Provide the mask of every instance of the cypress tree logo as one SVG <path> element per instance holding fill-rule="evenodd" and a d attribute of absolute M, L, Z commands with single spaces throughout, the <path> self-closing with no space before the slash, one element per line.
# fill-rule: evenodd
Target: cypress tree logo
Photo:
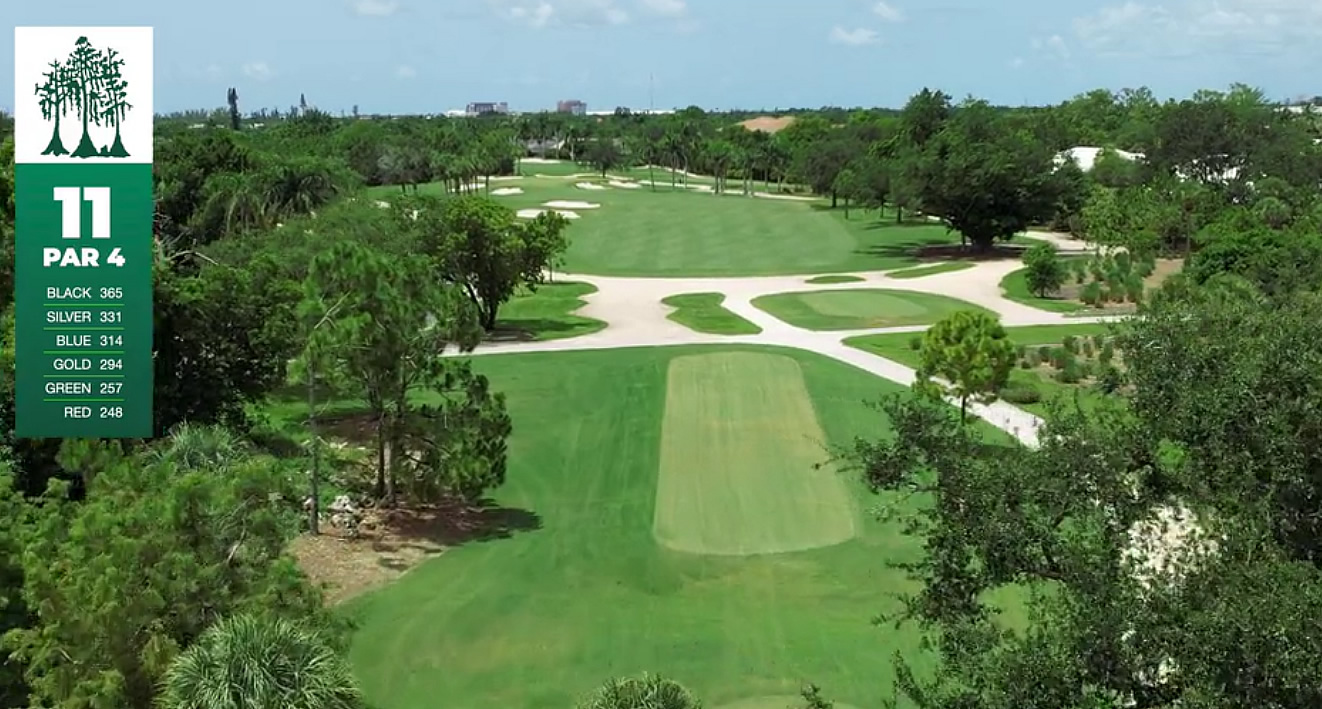
<path fill-rule="evenodd" d="M 42 117 L 53 125 L 51 138 L 42 155 L 81 158 L 126 158 L 130 155 L 122 141 L 120 127 L 133 107 L 128 101 L 128 83 L 122 76 L 124 61 L 114 49 L 101 50 L 92 45 L 86 36 L 79 36 L 70 54 L 62 61 L 56 60 L 49 63 L 49 70 L 43 73 L 44 81 L 35 87 Z M 71 153 L 65 146 L 61 134 L 62 118 L 81 123 L 81 138 Z M 94 142 L 88 127 L 93 126 L 114 127 L 113 142 L 98 147 Z"/>

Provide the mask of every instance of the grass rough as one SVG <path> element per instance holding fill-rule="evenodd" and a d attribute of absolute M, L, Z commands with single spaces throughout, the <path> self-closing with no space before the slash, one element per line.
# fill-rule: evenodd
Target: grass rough
<path fill-rule="evenodd" d="M 674 295 L 664 298 L 661 303 L 676 309 L 667 315 L 669 319 L 697 332 L 722 335 L 748 335 L 762 333 L 762 328 L 722 306 L 725 296 L 720 293 L 694 293 Z"/>
<path fill-rule="evenodd" d="M 782 293 L 760 296 L 752 301 L 755 306 L 793 326 L 820 331 L 862 329 L 932 324 L 946 315 L 959 310 L 978 310 L 989 312 L 977 305 L 945 296 L 908 291 L 877 289 L 843 289 L 839 290 Z"/>

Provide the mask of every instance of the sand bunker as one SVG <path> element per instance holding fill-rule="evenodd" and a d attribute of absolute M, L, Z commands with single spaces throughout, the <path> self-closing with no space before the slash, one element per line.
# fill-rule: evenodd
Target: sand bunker
<path fill-rule="evenodd" d="M 524 209 L 516 212 L 516 217 L 527 219 L 533 219 L 549 211 L 542 209 Z M 558 209 L 550 210 L 570 220 L 579 219 L 580 215 L 573 211 Z"/>
<path fill-rule="evenodd" d="M 534 164 L 556 164 L 562 161 L 554 159 L 530 157 L 520 159 L 523 163 Z"/>
<path fill-rule="evenodd" d="M 374 205 L 380 208 L 384 209 L 390 207 L 390 203 L 385 201 L 377 200 Z"/>
<path fill-rule="evenodd" d="M 509 187 L 507 188 L 498 188 L 491 191 L 492 196 L 505 196 L 521 194 L 524 192 L 521 188 L 513 187 Z"/>
<path fill-rule="evenodd" d="M 754 196 L 761 198 L 786 200 L 793 201 L 816 201 L 820 198 L 815 197 L 798 195 L 780 194 L 761 192 L 754 192 Z"/>
<path fill-rule="evenodd" d="M 599 184 L 592 183 L 586 182 L 579 182 L 575 184 L 576 188 L 587 190 L 603 190 L 607 188 Z"/>
<path fill-rule="evenodd" d="M 744 121 L 740 125 L 750 131 L 758 131 L 768 133 L 775 133 L 787 127 L 795 121 L 795 117 L 791 116 L 776 117 L 766 116 L 762 116 Z"/>
<path fill-rule="evenodd" d="M 607 183 L 612 187 L 627 189 L 639 189 L 641 185 L 635 182 L 627 182 L 616 180 L 611 180 Z"/>
<path fill-rule="evenodd" d="M 571 210 L 580 209 L 595 209 L 600 207 L 600 204 L 578 201 L 558 200 L 544 202 L 543 206 L 558 209 L 567 209 Z"/>

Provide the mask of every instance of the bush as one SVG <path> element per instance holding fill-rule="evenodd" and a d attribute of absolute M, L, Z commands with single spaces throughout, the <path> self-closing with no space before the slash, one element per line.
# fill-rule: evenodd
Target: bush
<path fill-rule="evenodd" d="M 1029 290 L 1038 297 L 1044 297 L 1049 293 L 1057 292 L 1067 277 L 1064 267 L 1057 255 L 1055 247 L 1048 243 L 1042 242 L 1028 248 L 1022 260 L 1026 267 L 1025 280 Z"/>
<path fill-rule="evenodd" d="M 1099 287 L 1095 304 L 1096 308 L 1104 308 L 1106 304 L 1111 301 L 1111 293 L 1108 288 Z"/>
<path fill-rule="evenodd" d="M 1064 364 L 1066 365 L 1059 370 L 1055 376 L 1056 380 L 1062 383 L 1071 384 L 1077 383 L 1082 380 L 1083 375 L 1077 362 L 1071 359 Z"/>
<path fill-rule="evenodd" d="M 1039 366 L 1042 362 L 1042 358 L 1037 352 L 1033 351 L 1028 353 L 1024 360 L 1028 364 L 1030 368 Z"/>
<path fill-rule="evenodd" d="M 1027 347 L 1021 344 L 1016 346 L 1016 356 L 1021 359 L 1025 357 L 1027 353 Z"/>
<path fill-rule="evenodd" d="M 1073 260 L 1073 266 L 1072 266 L 1076 284 L 1082 285 L 1088 280 L 1089 274 L 1088 264 L 1087 260 L 1077 258 Z"/>
<path fill-rule="evenodd" d="M 910 349 L 916 351 L 921 349 L 923 340 L 921 336 L 916 335 L 909 338 L 908 344 Z"/>
<path fill-rule="evenodd" d="M 1105 365 L 1102 369 L 1097 379 L 1096 385 L 1098 389 L 1107 394 L 1112 394 L 1119 390 L 1124 384 L 1124 376 L 1115 366 L 1109 365 Z"/>
<path fill-rule="evenodd" d="M 1114 356 L 1114 346 L 1109 340 L 1104 342 L 1098 356 L 1098 362 L 1103 365 L 1110 365 Z"/>
<path fill-rule="evenodd" d="M 1126 295 L 1130 303 L 1138 304 L 1142 302 L 1144 294 L 1144 285 L 1143 280 L 1135 275 L 1128 280 L 1125 285 Z"/>
<path fill-rule="evenodd" d="M 1050 361 L 1052 356 L 1050 347 L 1046 345 L 1042 345 L 1037 348 L 1037 354 L 1039 359 L 1039 363 L 1042 362 Z"/>
<path fill-rule="evenodd" d="M 1067 335 L 1062 340 L 1062 347 L 1068 352 L 1072 354 L 1077 354 L 1079 350 L 1078 347 L 1078 338 L 1071 335 Z"/>
<path fill-rule="evenodd" d="M 1136 262 L 1132 272 L 1140 278 L 1146 278 L 1152 275 L 1155 270 L 1155 260 L 1149 257 Z"/>
<path fill-rule="evenodd" d="M 1019 367 L 1026 370 L 1032 369 L 1034 365 L 1028 358 L 1024 358 L 1019 360 Z"/>
<path fill-rule="evenodd" d="M 1102 302 L 1102 290 L 1100 284 L 1096 282 L 1090 282 L 1083 287 L 1079 295 L 1080 300 L 1086 304 L 1094 306 L 1099 306 Z"/>
<path fill-rule="evenodd" d="M 1011 385 L 1001 390 L 999 394 L 1001 399 L 1012 404 L 1032 404 L 1040 402 L 1042 398 L 1040 393 L 1036 388 L 1026 385 Z"/>
<path fill-rule="evenodd" d="M 1091 338 L 1082 338 L 1080 347 L 1082 355 L 1085 357 L 1090 358 L 1094 356 L 1095 350 L 1094 344 Z"/>

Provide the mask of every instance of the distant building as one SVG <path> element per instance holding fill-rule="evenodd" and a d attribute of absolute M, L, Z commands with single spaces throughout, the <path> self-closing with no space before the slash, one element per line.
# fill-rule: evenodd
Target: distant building
<path fill-rule="evenodd" d="M 557 112 L 575 115 L 587 115 L 587 106 L 585 102 L 575 99 L 569 100 L 562 100 L 557 103 Z"/>
<path fill-rule="evenodd" d="M 477 116 L 493 114 L 499 114 L 503 115 L 509 113 L 507 102 L 475 102 L 468 104 L 465 113 L 469 116 Z"/>

